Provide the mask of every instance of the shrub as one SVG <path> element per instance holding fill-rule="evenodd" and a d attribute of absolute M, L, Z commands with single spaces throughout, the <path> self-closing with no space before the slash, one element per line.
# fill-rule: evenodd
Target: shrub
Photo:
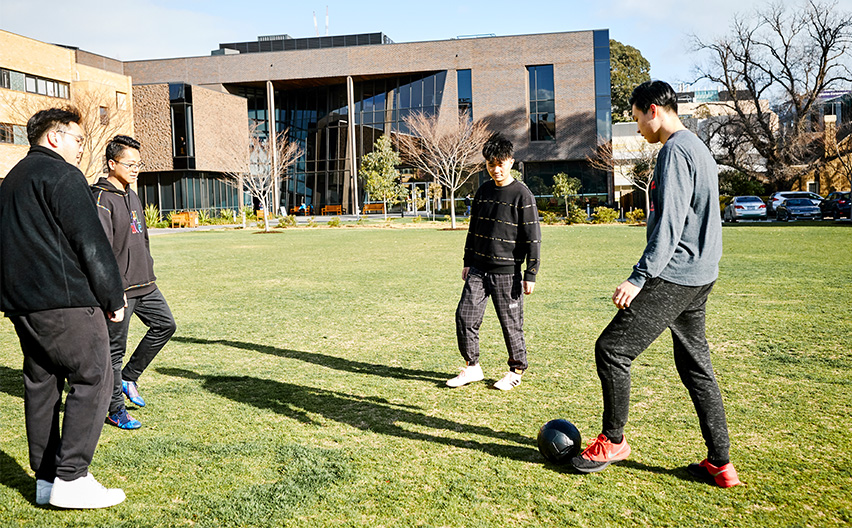
<path fill-rule="evenodd" d="M 206 225 L 211 223 L 210 213 L 206 210 L 202 209 L 198 211 L 198 221 L 199 225 Z"/>
<path fill-rule="evenodd" d="M 568 209 L 568 214 L 566 219 L 569 224 L 583 224 L 587 222 L 587 216 L 585 211 L 581 208 L 574 204 L 571 204 Z"/>
<path fill-rule="evenodd" d="M 640 209 L 635 209 L 625 214 L 627 221 L 632 224 L 638 224 L 643 222 L 645 218 L 644 210 Z"/>
<path fill-rule="evenodd" d="M 558 223 L 558 219 L 555 213 L 549 211 L 545 211 L 542 215 L 542 223 L 549 225 L 554 225 Z"/>
<path fill-rule="evenodd" d="M 220 218 L 221 218 L 228 221 L 234 221 L 235 217 L 235 212 L 231 209 L 221 209 L 220 212 Z"/>
<path fill-rule="evenodd" d="M 317 224 L 313 216 L 311 216 L 307 224 L 307 227 L 317 227 Z"/>
<path fill-rule="evenodd" d="M 150 228 L 155 227 L 162 221 L 159 209 L 155 204 L 149 204 L 145 206 L 144 211 L 146 226 Z"/>
<path fill-rule="evenodd" d="M 340 227 L 341 225 L 341 221 L 339 217 L 336 216 L 329 219 L 328 224 L 329 227 Z"/>
<path fill-rule="evenodd" d="M 416 216 L 416 217 L 412 219 L 413 224 L 414 223 L 418 223 L 422 221 L 422 217 L 419 215 Z"/>
<path fill-rule="evenodd" d="M 600 206 L 595 208 L 592 216 L 593 218 L 593 223 L 598 224 L 604 224 L 615 223 L 618 218 L 618 211 L 604 206 Z"/>

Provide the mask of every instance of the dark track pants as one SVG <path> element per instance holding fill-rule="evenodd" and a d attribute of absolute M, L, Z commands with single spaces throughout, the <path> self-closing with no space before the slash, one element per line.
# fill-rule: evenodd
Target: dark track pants
<path fill-rule="evenodd" d="M 711 462 L 727 461 L 730 444 L 723 402 L 711 363 L 709 347 L 705 337 L 705 313 L 706 301 L 714 283 L 698 287 L 680 286 L 661 279 L 649 279 L 627 309 L 619 311 L 597 340 L 595 351 L 597 370 L 602 385 L 604 409 L 603 420 L 603 433 L 612 438 L 620 438 L 628 419 L 631 380 L 630 373 L 631 363 L 667 328 L 671 329 L 674 345 L 674 361 L 682 382 L 687 389 L 693 402 Z"/>
<path fill-rule="evenodd" d="M 523 290 L 520 274 L 499 274 L 487 273 L 471 267 L 456 312 L 456 326 L 458 346 L 463 358 L 471 365 L 479 362 L 479 331 L 487 304 L 488 296 L 492 299 L 502 330 L 509 356 L 508 364 L 510 368 L 526 369 L 528 365 L 523 330 Z"/>
<path fill-rule="evenodd" d="M 108 322 L 110 353 L 114 376 L 112 396 L 109 406 L 109 413 L 116 413 L 125 407 L 121 380 L 137 382 L 140 376 L 176 331 L 176 325 L 168 305 L 158 288 L 145 295 L 127 299 L 124 321 L 117 323 Z M 127 337 L 131 317 L 134 313 L 149 329 L 122 370 L 122 366 L 127 346 Z"/>
<path fill-rule="evenodd" d="M 48 310 L 10 317 L 18 334 L 24 358 L 23 370 L 25 414 L 30 463 L 38 479 L 53 481 L 54 477 L 70 480 L 85 476 L 91 463 L 104 422 L 109 400 L 112 381 L 105 313 L 98 307 L 79 307 Z M 61 431 L 59 422 L 63 391 L 66 380 L 71 387 L 65 400 L 65 408 Z"/>

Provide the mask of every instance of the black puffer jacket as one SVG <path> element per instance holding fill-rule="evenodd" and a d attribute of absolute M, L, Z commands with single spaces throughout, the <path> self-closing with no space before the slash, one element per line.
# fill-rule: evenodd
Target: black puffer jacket
<path fill-rule="evenodd" d="M 51 309 L 92 306 L 113 312 L 124 306 L 123 290 L 117 265 L 108 241 L 99 222 L 94 199 L 81 170 L 66 162 L 56 151 L 35 145 L 22 160 L 11 169 L 0 187 L 0 308 L 9 316 Z"/>
<path fill-rule="evenodd" d="M 101 178 L 92 187 L 100 220 L 110 242 L 122 276 L 124 288 L 128 298 L 138 297 L 151 292 L 156 288 L 153 267 L 153 260 L 150 253 L 148 234 L 143 209 L 138 195 L 130 188 L 126 190 L 116 188 L 107 178 Z"/>

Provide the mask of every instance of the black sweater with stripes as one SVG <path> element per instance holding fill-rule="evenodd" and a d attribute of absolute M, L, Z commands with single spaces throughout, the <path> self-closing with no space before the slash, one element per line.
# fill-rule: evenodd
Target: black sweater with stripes
<path fill-rule="evenodd" d="M 538 212 L 533 194 L 522 182 L 516 180 L 502 187 L 498 187 L 493 181 L 489 181 L 480 186 L 475 195 L 471 208 L 471 218 L 465 246 L 464 263 L 465 267 L 474 267 L 486 272 L 505 274 L 520 272 L 522 265 L 526 261 L 523 281 L 535 282 L 540 263 L 540 248 L 541 238 Z"/>

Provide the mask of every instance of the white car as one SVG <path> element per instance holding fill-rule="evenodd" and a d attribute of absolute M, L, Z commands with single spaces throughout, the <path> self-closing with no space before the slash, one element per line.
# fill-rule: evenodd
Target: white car
<path fill-rule="evenodd" d="M 808 198 L 813 204 L 818 206 L 822 202 L 824 198 L 818 194 L 810 192 L 800 191 L 788 191 L 786 192 L 778 192 L 771 194 L 767 201 L 767 211 L 770 213 L 774 213 L 779 205 L 783 204 L 787 199 L 794 198 Z"/>
<path fill-rule="evenodd" d="M 766 204 L 757 196 L 736 196 L 725 208 L 723 214 L 723 220 L 726 222 L 735 222 L 742 219 L 750 219 L 767 220 Z"/>

